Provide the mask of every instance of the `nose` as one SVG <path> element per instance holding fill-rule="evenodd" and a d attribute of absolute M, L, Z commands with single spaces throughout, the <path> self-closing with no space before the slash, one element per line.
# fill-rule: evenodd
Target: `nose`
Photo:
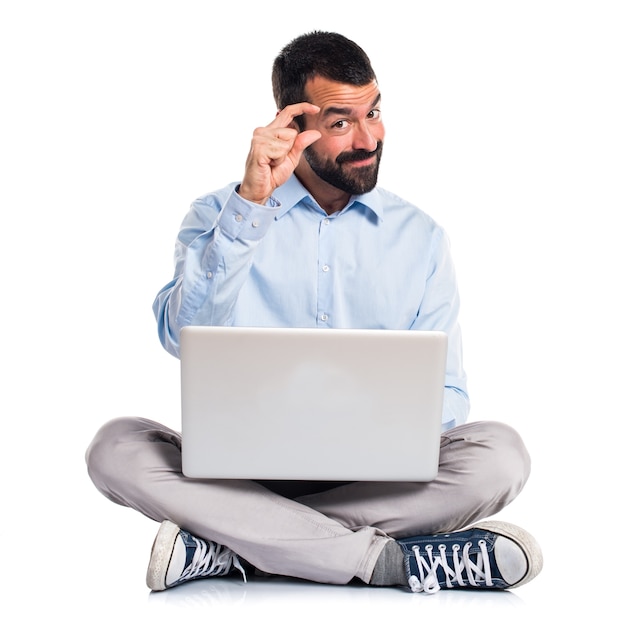
<path fill-rule="evenodd" d="M 365 150 L 372 153 L 376 148 L 378 143 L 379 137 L 374 134 L 374 130 L 369 127 L 367 123 L 363 123 L 355 126 L 353 137 L 353 150 Z"/>

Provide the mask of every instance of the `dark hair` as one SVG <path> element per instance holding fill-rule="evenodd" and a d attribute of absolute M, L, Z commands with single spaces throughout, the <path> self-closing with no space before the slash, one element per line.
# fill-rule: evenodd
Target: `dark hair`
<path fill-rule="evenodd" d="M 362 48 L 342 35 L 330 32 L 316 31 L 297 37 L 284 47 L 274 61 L 272 75 L 272 84 L 274 97 L 277 107 L 281 109 L 288 105 L 305 101 L 305 86 L 308 80 L 316 76 L 320 76 L 334 81 L 357 86 L 362 86 L 374 81 L 376 77 L 368 57 Z"/>

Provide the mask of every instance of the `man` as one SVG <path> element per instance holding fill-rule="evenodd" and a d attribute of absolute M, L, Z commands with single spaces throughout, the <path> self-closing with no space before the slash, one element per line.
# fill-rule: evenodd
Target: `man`
<path fill-rule="evenodd" d="M 384 138 L 380 91 L 368 58 L 360 47 L 336 33 L 314 32 L 292 40 L 279 54 L 273 67 L 273 86 L 278 112 L 272 123 L 255 131 L 241 182 L 202 197 L 192 205 L 177 239 L 175 278 L 158 293 L 154 306 L 161 342 L 170 353 L 178 355 L 180 329 L 187 325 L 213 325 L 437 329 L 447 332 L 449 340 L 439 474 L 431 483 L 333 483 L 190 480 L 181 475 L 180 434 L 147 419 L 119 418 L 101 427 L 87 453 L 88 468 L 95 484 L 111 500 L 133 508 L 161 523 L 152 551 L 147 578 L 150 589 L 162 590 L 195 578 L 257 571 L 340 585 L 355 579 L 374 585 L 408 587 L 414 591 L 436 592 L 440 587 L 494 589 L 522 585 L 538 575 L 543 563 L 537 542 L 521 528 L 501 522 L 476 522 L 497 512 L 521 492 L 531 466 L 522 440 L 509 426 L 496 422 L 467 423 L 468 401 L 461 357 L 457 286 L 444 230 L 420 210 L 376 185 Z M 392 446 L 394 433 L 381 432 L 381 446 Z"/>

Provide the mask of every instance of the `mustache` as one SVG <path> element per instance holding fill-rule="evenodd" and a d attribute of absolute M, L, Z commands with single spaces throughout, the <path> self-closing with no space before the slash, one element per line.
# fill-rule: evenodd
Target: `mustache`
<path fill-rule="evenodd" d="M 338 155 L 336 159 L 336 163 L 340 164 L 349 162 L 360 161 L 365 160 L 374 156 L 379 155 L 382 151 L 382 142 L 378 141 L 375 151 L 357 150 L 348 152 L 344 152 Z"/>

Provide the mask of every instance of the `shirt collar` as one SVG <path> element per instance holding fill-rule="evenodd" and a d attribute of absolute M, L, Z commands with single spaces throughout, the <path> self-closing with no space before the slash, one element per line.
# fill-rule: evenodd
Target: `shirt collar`
<path fill-rule="evenodd" d="M 277 188 L 273 193 L 273 197 L 281 204 L 281 207 L 275 219 L 279 219 L 303 200 L 307 199 L 311 202 L 316 202 L 311 195 L 298 179 L 294 173 L 282 186 Z M 367 193 L 353 196 L 344 210 L 348 210 L 355 206 L 360 205 L 372 211 L 381 221 L 383 217 L 383 201 L 377 187 Z"/>

